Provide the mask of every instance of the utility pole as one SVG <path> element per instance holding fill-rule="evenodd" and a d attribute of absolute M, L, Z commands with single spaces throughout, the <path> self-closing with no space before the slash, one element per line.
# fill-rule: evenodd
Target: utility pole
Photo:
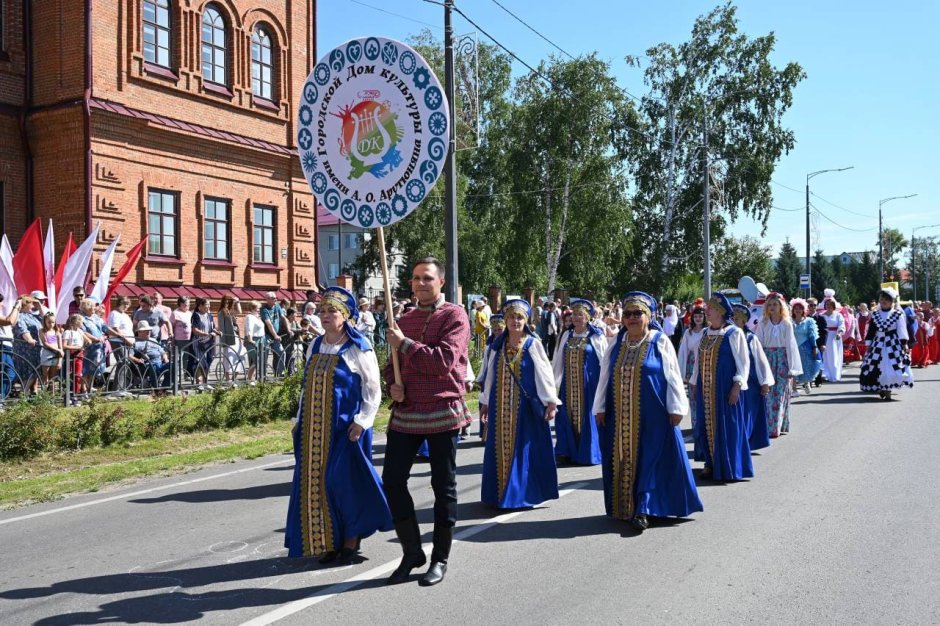
<path fill-rule="evenodd" d="M 808 298 L 811 294 L 811 261 L 810 250 L 811 246 L 810 229 L 810 192 L 809 181 L 814 177 L 821 174 L 831 172 L 840 172 L 855 168 L 853 166 L 849 166 L 844 168 L 826 169 L 812 172 L 807 174 L 806 181 L 806 273 L 810 278 L 809 286 L 806 292 Z"/>
<path fill-rule="evenodd" d="M 909 195 L 889 197 L 879 201 L 878 219 L 879 221 L 878 227 L 879 241 L 879 265 L 880 281 L 884 282 L 885 278 L 884 269 L 884 238 L 882 214 L 882 208 L 885 203 L 895 200 L 911 198 L 917 196 L 917 194 L 909 194 Z"/>
<path fill-rule="evenodd" d="M 445 87 L 447 103 L 449 109 L 448 144 L 448 152 L 444 167 L 445 186 L 444 195 L 444 213 L 446 282 L 444 289 L 446 301 L 458 304 L 458 257 L 456 191 L 456 118 L 454 64 L 454 48 L 452 18 L 453 0 L 444 0 Z"/>
<path fill-rule="evenodd" d="M 708 146 L 708 137 L 707 112 L 703 117 L 703 204 L 704 208 L 703 213 L 704 219 L 703 223 L 704 267 L 704 297 L 706 301 L 711 297 L 712 290 L 711 269 L 710 240 L 710 180 Z"/>

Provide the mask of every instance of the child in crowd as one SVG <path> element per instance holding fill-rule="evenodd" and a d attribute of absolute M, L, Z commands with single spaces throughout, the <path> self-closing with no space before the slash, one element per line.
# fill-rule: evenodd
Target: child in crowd
<path fill-rule="evenodd" d="M 53 392 L 53 382 L 58 373 L 61 364 L 61 360 L 64 355 L 62 336 L 55 323 L 55 314 L 47 311 L 42 320 L 42 327 L 40 335 L 41 351 L 40 365 L 44 384 L 49 392 Z"/>

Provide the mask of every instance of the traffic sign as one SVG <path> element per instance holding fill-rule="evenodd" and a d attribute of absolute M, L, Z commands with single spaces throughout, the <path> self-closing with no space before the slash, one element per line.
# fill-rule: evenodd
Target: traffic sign
<path fill-rule="evenodd" d="M 808 289 L 810 286 L 810 274 L 804 274 L 806 273 L 800 275 L 800 289 Z"/>

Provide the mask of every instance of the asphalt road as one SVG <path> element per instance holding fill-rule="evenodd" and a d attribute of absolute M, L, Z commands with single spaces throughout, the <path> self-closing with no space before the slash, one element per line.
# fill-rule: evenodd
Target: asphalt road
<path fill-rule="evenodd" d="M 365 562 L 340 568 L 284 558 L 283 531 L 292 465 L 291 456 L 277 456 L 213 467 L 182 476 L 144 481 L 121 489 L 0 513 L 0 624 L 178 623 L 198 620 L 208 624 L 567 623 L 809 623 L 940 624 L 940 486 L 936 448 L 940 441 L 940 367 L 916 371 L 917 385 L 889 404 L 857 392 L 857 366 L 847 368 L 847 379 L 795 400 L 791 432 L 755 457 L 756 478 L 743 483 L 699 485 L 705 511 L 688 520 L 658 521 L 640 537 L 604 516 L 599 467 L 560 468 L 562 498 L 528 511 L 499 512 L 478 504 L 483 448 L 474 440 L 460 445 L 460 520 L 447 579 L 438 587 L 422 588 L 415 583 L 386 588 L 384 579 L 396 565 L 401 551 L 390 532 L 364 541 Z M 427 465 L 417 465 L 412 485 L 426 541 L 430 541 L 432 496 Z M 384 446 L 375 448 L 380 465 Z"/>

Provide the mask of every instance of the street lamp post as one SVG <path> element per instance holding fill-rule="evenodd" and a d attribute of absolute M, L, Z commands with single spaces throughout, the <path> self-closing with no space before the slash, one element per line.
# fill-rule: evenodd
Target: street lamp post
<path fill-rule="evenodd" d="M 810 238 L 810 194 L 809 181 L 814 177 L 821 174 L 831 172 L 840 172 L 855 168 L 852 166 L 848 167 L 831 169 L 826 169 L 812 172 L 807 174 L 806 181 L 806 273 L 810 278 L 810 284 L 807 288 L 807 296 L 811 295 L 811 262 L 810 249 L 811 245 Z"/>
<path fill-rule="evenodd" d="M 915 239 L 915 233 L 919 230 L 940 227 L 940 224 L 936 224 L 932 225 L 926 225 L 913 228 L 911 242 L 911 279 L 913 286 L 913 299 L 917 300 L 917 281 L 914 272 L 916 265 L 915 252 L 916 254 Z M 925 285 L 926 299 L 930 299 L 929 284 L 929 266 L 927 266 L 925 274 L 927 279 Z"/>
<path fill-rule="evenodd" d="M 879 267 L 880 281 L 884 283 L 884 264 L 883 251 L 884 244 L 883 231 L 882 208 L 883 205 L 888 202 L 899 199 L 905 199 L 917 196 L 917 194 L 909 194 L 909 195 L 889 197 L 879 201 L 878 220 L 879 248 Z"/>

